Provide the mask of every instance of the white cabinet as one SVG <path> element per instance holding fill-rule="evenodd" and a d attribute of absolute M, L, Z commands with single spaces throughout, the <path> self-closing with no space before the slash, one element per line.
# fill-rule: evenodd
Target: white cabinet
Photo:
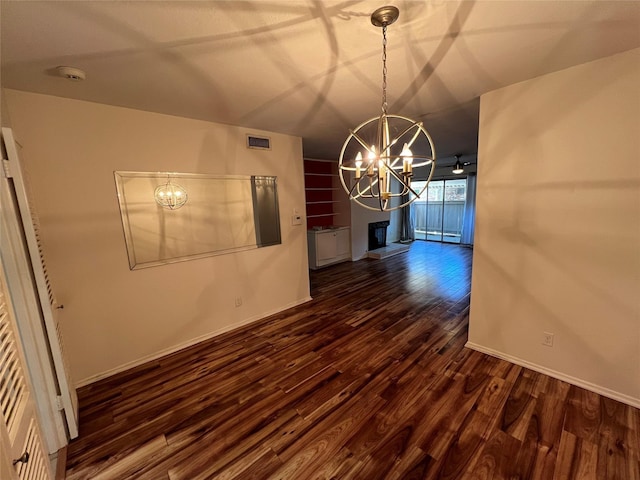
<path fill-rule="evenodd" d="M 307 233 L 308 241 L 309 265 L 311 269 L 315 269 L 338 262 L 351 259 L 350 236 L 350 231 L 349 227 L 337 227 L 320 230 L 309 230 Z"/>

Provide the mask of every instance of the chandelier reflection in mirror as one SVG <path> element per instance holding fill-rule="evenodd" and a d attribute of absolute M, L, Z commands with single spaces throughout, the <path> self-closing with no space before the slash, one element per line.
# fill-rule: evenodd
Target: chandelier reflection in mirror
<path fill-rule="evenodd" d="M 387 26 L 395 22 L 399 15 L 399 10 L 393 6 L 386 6 L 378 9 L 371 15 L 371 21 L 374 26 L 382 28 L 383 39 L 382 62 L 383 67 L 382 100 L 382 111 L 380 116 L 367 120 L 352 130 L 343 145 L 339 159 L 339 171 L 341 183 L 351 199 L 368 210 L 389 211 L 401 208 L 411 203 L 425 191 L 435 169 L 435 149 L 431 136 L 421 123 L 400 115 L 387 114 L 387 81 L 386 52 L 387 41 L 386 34 Z M 422 182 L 417 190 L 411 186 L 411 181 L 414 176 Z"/>
<path fill-rule="evenodd" d="M 175 210 L 180 208 L 187 202 L 188 196 L 186 190 L 181 186 L 172 182 L 169 176 L 166 183 L 158 186 L 154 192 L 154 197 L 157 204 L 164 208 Z"/>

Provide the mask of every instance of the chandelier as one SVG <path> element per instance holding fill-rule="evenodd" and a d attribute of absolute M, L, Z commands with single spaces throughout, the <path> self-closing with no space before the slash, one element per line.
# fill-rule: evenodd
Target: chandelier
<path fill-rule="evenodd" d="M 339 173 L 341 182 L 350 199 L 367 209 L 381 211 L 389 211 L 401 208 L 416 200 L 426 189 L 435 169 L 435 149 L 431 137 L 421 122 L 417 122 L 404 116 L 387 114 L 387 69 L 386 65 L 387 27 L 396 21 L 400 12 L 395 6 L 384 6 L 373 12 L 370 19 L 374 26 L 382 28 L 382 104 L 380 116 L 369 119 L 352 130 L 343 145 L 339 159 Z M 414 177 L 421 181 L 419 189 L 412 187 L 411 181 Z"/>
<path fill-rule="evenodd" d="M 167 183 L 157 186 L 154 192 L 154 197 L 157 204 L 164 208 L 174 210 L 183 206 L 187 201 L 188 196 L 186 191 L 182 186 L 172 183 L 170 178 L 168 176 Z"/>

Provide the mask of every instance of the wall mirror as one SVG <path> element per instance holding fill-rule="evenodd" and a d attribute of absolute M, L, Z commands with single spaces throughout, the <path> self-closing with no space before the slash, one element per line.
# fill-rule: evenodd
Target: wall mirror
<path fill-rule="evenodd" d="M 129 263 L 131 270 L 279 244 L 281 240 L 276 176 L 228 176 L 201 174 L 137 172 L 116 171 L 114 173 Z"/>

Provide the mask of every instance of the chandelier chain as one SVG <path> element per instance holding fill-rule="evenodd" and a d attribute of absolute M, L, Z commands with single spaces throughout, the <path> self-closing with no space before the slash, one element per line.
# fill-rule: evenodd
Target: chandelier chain
<path fill-rule="evenodd" d="M 382 59 L 383 67 L 382 74 L 383 72 L 382 93 L 382 112 L 385 116 L 387 113 L 387 78 L 386 80 L 387 74 L 386 58 L 387 56 L 386 50 L 387 44 L 387 39 L 386 34 L 387 26 L 385 23 L 382 28 L 383 38 L 383 48 Z"/>

